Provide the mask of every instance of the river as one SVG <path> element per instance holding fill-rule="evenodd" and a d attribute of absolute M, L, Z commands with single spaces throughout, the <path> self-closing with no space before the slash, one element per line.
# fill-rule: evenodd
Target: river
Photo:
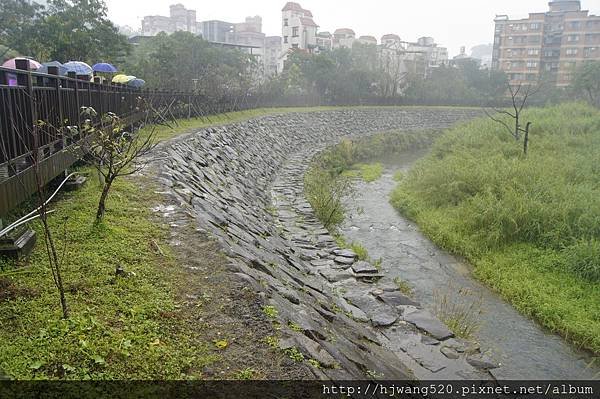
<path fill-rule="evenodd" d="M 478 329 L 474 337 L 485 351 L 503 366 L 493 371 L 494 377 L 501 379 L 592 379 L 600 377 L 600 364 L 593 365 L 592 355 L 575 349 L 558 336 L 545 330 L 535 322 L 521 315 L 498 295 L 471 276 L 470 266 L 460 259 L 438 248 L 422 234 L 414 223 L 400 215 L 389 203 L 389 195 L 396 185 L 392 175 L 398 170 L 407 171 L 425 152 L 413 152 L 399 155 L 394 164 L 387 162 L 383 176 L 373 183 L 356 182 L 356 196 L 349 200 L 349 212 L 341 232 L 351 241 L 356 241 L 366 247 L 372 259 L 382 258 L 382 271 L 391 278 L 399 277 L 413 286 L 415 297 L 426 307 L 433 307 L 438 296 L 444 295 L 455 301 L 474 300 L 481 303 L 481 311 L 478 317 Z"/>

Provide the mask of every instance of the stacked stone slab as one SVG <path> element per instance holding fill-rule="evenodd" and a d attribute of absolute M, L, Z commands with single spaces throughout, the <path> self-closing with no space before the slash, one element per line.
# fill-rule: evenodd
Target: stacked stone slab
<path fill-rule="evenodd" d="M 201 228 L 216 237 L 231 260 L 231 271 L 250 288 L 262 292 L 265 304 L 275 308 L 281 329 L 280 345 L 283 350 L 295 347 L 308 359 L 315 359 L 321 367 L 312 369 L 317 378 L 338 379 L 361 379 L 375 377 L 389 379 L 431 379 L 489 378 L 484 368 L 473 367 L 468 361 L 474 356 L 468 344 L 452 337 L 452 333 L 436 318 L 404 295 L 371 264 L 357 260 L 356 254 L 337 246 L 334 240 L 317 219 L 303 194 L 303 175 L 311 158 L 318 152 L 346 137 L 367 135 L 393 129 L 418 129 L 445 128 L 480 114 L 477 110 L 433 108 L 372 108 L 267 116 L 240 123 L 205 129 L 172 141 L 159 149 L 158 158 L 164 159 L 161 179 Z"/>

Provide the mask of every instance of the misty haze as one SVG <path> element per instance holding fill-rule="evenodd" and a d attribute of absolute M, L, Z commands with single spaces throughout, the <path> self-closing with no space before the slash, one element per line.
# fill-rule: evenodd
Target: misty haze
<path fill-rule="evenodd" d="M 0 392 L 2 397 L 257 397 L 534 397 L 593 398 L 600 392 L 600 5 L 592 0 L 476 1 L 244 1 L 198 2 L 86 0 L 0 0 Z"/>

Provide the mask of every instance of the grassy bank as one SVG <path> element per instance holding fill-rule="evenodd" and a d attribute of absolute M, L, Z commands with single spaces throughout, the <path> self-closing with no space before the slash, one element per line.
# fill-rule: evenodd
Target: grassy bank
<path fill-rule="evenodd" d="M 65 249 L 63 273 L 71 315 L 69 320 L 61 320 L 57 292 L 52 282 L 43 243 L 39 241 L 29 261 L 17 269 L 6 261 L 0 261 L 2 290 L 0 308 L 0 370 L 15 378 L 68 378 L 81 379 L 92 378 L 117 379 L 182 378 L 192 366 L 201 368 L 216 359 L 216 353 L 205 342 L 195 342 L 191 324 L 181 321 L 174 293 L 182 277 L 181 268 L 175 268 L 173 258 L 164 242 L 166 230 L 151 220 L 149 204 L 158 202 L 150 190 L 142 191 L 128 181 L 116 182 L 109 203 L 110 208 L 104 223 L 94 226 L 94 214 L 100 188 L 96 179 L 92 178 L 80 191 L 67 194 L 51 207 L 57 211 L 49 218 L 59 249 Z M 129 276 L 116 278 L 115 269 L 120 264 Z M 43 240 L 43 232 L 38 224 L 34 224 L 39 240 Z"/>
<path fill-rule="evenodd" d="M 473 264 L 475 274 L 501 294 L 523 313 L 536 319 L 551 330 L 559 333 L 578 345 L 600 354 L 600 216 L 600 112 L 583 104 L 567 104 L 558 107 L 528 110 L 524 118 L 533 123 L 529 156 L 523 157 L 521 146 L 496 123 L 487 119 L 482 119 L 449 131 L 437 140 L 429 156 L 419 162 L 407 176 L 403 177 L 391 200 L 395 207 L 416 221 L 425 233 L 439 245 L 466 257 Z"/>

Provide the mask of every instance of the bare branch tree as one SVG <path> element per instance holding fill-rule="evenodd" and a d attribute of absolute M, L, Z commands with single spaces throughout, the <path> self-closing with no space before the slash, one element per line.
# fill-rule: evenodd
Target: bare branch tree
<path fill-rule="evenodd" d="M 86 117 L 81 130 L 84 137 L 81 141 L 80 149 L 85 153 L 87 158 L 103 178 L 103 186 L 96 214 L 96 222 L 100 222 L 105 214 L 108 195 L 113 183 L 117 178 L 134 174 L 143 169 L 144 164 L 137 164 L 136 160 L 149 153 L 155 146 L 154 135 L 155 131 L 154 126 L 150 132 L 141 134 L 139 130 L 135 133 L 127 132 L 122 119 L 113 113 L 108 113 L 100 117 L 92 107 L 82 107 L 82 114 Z M 79 131 L 77 127 L 70 127 L 73 131 Z"/>
<path fill-rule="evenodd" d="M 529 99 L 539 91 L 542 87 L 541 81 L 534 85 L 519 83 L 515 85 L 508 84 L 507 90 L 510 95 L 510 99 L 512 110 L 510 111 L 505 109 L 491 108 L 497 115 L 510 117 L 515 122 L 512 127 L 504 120 L 494 116 L 488 110 L 484 108 L 485 114 L 493 121 L 502 125 L 516 141 L 520 141 L 523 133 L 523 153 L 527 156 L 529 141 L 529 132 L 532 122 L 526 122 L 524 129 L 522 125 L 522 113 Z"/>

